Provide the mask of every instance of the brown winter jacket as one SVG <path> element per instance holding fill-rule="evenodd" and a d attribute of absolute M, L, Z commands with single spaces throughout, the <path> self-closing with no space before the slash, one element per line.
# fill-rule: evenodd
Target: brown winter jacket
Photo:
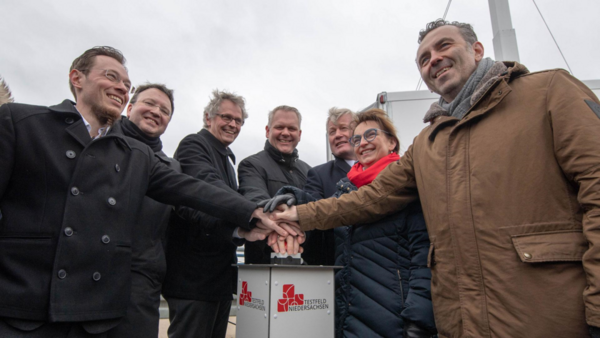
<path fill-rule="evenodd" d="M 370 222 L 396 211 L 417 198 L 421 199 L 431 243 L 428 261 L 433 273 L 432 286 L 435 320 L 441 337 L 551 337 L 572 338 L 589 337 L 587 324 L 600 327 L 600 119 L 590 107 L 599 101 L 586 86 L 561 69 L 529 74 L 525 67 L 516 63 L 505 63 L 509 68 L 461 120 L 446 116 L 438 117 L 420 133 L 400 161 L 389 165 L 373 183 L 338 199 L 327 199 L 297 207 L 302 230 L 331 228 L 336 226 Z"/>

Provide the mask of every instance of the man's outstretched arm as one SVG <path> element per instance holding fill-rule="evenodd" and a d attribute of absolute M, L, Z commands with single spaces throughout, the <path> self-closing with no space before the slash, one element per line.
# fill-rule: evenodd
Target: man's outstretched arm
<path fill-rule="evenodd" d="M 280 221 L 299 221 L 301 230 L 306 231 L 315 229 L 324 230 L 344 225 L 349 225 L 373 222 L 401 209 L 409 203 L 417 199 L 418 195 L 414 173 L 412 154 L 412 145 L 400 160 L 391 164 L 381 172 L 371 184 L 363 186 L 355 192 L 345 194 L 338 198 L 330 198 L 302 205 L 292 207 L 283 212 L 274 212 L 275 220 Z"/>

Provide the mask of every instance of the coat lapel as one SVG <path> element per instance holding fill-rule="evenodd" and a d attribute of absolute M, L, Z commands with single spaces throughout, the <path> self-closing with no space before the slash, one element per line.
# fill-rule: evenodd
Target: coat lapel
<path fill-rule="evenodd" d="M 351 168 L 345 160 L 341 159 L 336 157 L 335 160 L 334 164 L 337 169 L 344 174 L 344 175 L 348 173 L 348 172 Z"/>
<path fill-rule="evenodd" d="M 75 103 L 69 100 L 64 100 L 63 102 L 57 105 L 49 107 L 50 110 L 61 115 L 64 120 L 66 127 L 67 134 L 68 133 L 83 146 L 87 146 L 91 142 L 91 138 L 85 126 L 80 113 L 75 109 Z"/>

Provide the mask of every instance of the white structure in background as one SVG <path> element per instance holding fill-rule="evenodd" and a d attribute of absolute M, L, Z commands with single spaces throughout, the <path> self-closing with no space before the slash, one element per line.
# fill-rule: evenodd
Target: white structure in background
<path fill-rule="evenodd" d="M 520 62 L 515 30 L 513 29 L 508 0 L 489 0 L 489 4 L 492 26 L 494 51 L 495 55 L 495 60 L 507 60 Z"/>
<path fill-rule="evenodd" d="M 422 119 L 432 103 L 438 100 L 440 96 L 427 90 L 417 91 L 389 92 L 378 93 L 375 101 L 362 111 L 372 108 L 378 108 L 386 111 L 396 127 L 400 141 L 400 154 L 402 155 L 413 142 L 413 140 L 426 125 Z M 520 61 L 515 32 L 512 25 L 508 0 L 489 0 L 490 13 L 493 32 L 493 41 L 495 56 L 495 60 Z M 583 81 L 596 95 L 600 97 L 600 80 L 588 80 Z M 333 160 L 326 137 L 327 153 L 327 160 Z"/>

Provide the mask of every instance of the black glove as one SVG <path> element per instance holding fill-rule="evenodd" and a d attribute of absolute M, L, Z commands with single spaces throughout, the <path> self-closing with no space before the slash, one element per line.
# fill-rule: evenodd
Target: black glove
<path fill-rule="evenodd" d="M 600 338 L 600 328 L 591 326 L 589 326 L 589 332 L 592 338 Z"/>
<path fill-rule="evenodd" d="M 264 199 L 266 200 L 262 200 L 257 203 L 257 207 L 259 208 L 263 208 L 272 200 L 270 199 Z M 264 213 L 264 210 L 263 211 Z"/>
<path fill-rule="evenodd" d="M 289 206 L 295 205 L 296 203 L 296 199 L 293 193 L 287 193 L 285 194 L 276 196 L 269 200 L 261 201 L 259 202 L 258 206 L 261 207 L 263 202 L 267 202 L 264 206 L 263 212 L 267 213 L 268 212 L 272 212 L 276 210 L 277 206 L 282 204 L 284 203 L 288 205 Z"/>
<path fill-rule="evenodd" d="M 406 338 L 426 338 L 437 337 L 437 336 L 436 332 L 433 332 L 425 328 L 419 326 L 415 323 L 406 321 L 404 322 L 403 333 L 403 337 Z"/>

